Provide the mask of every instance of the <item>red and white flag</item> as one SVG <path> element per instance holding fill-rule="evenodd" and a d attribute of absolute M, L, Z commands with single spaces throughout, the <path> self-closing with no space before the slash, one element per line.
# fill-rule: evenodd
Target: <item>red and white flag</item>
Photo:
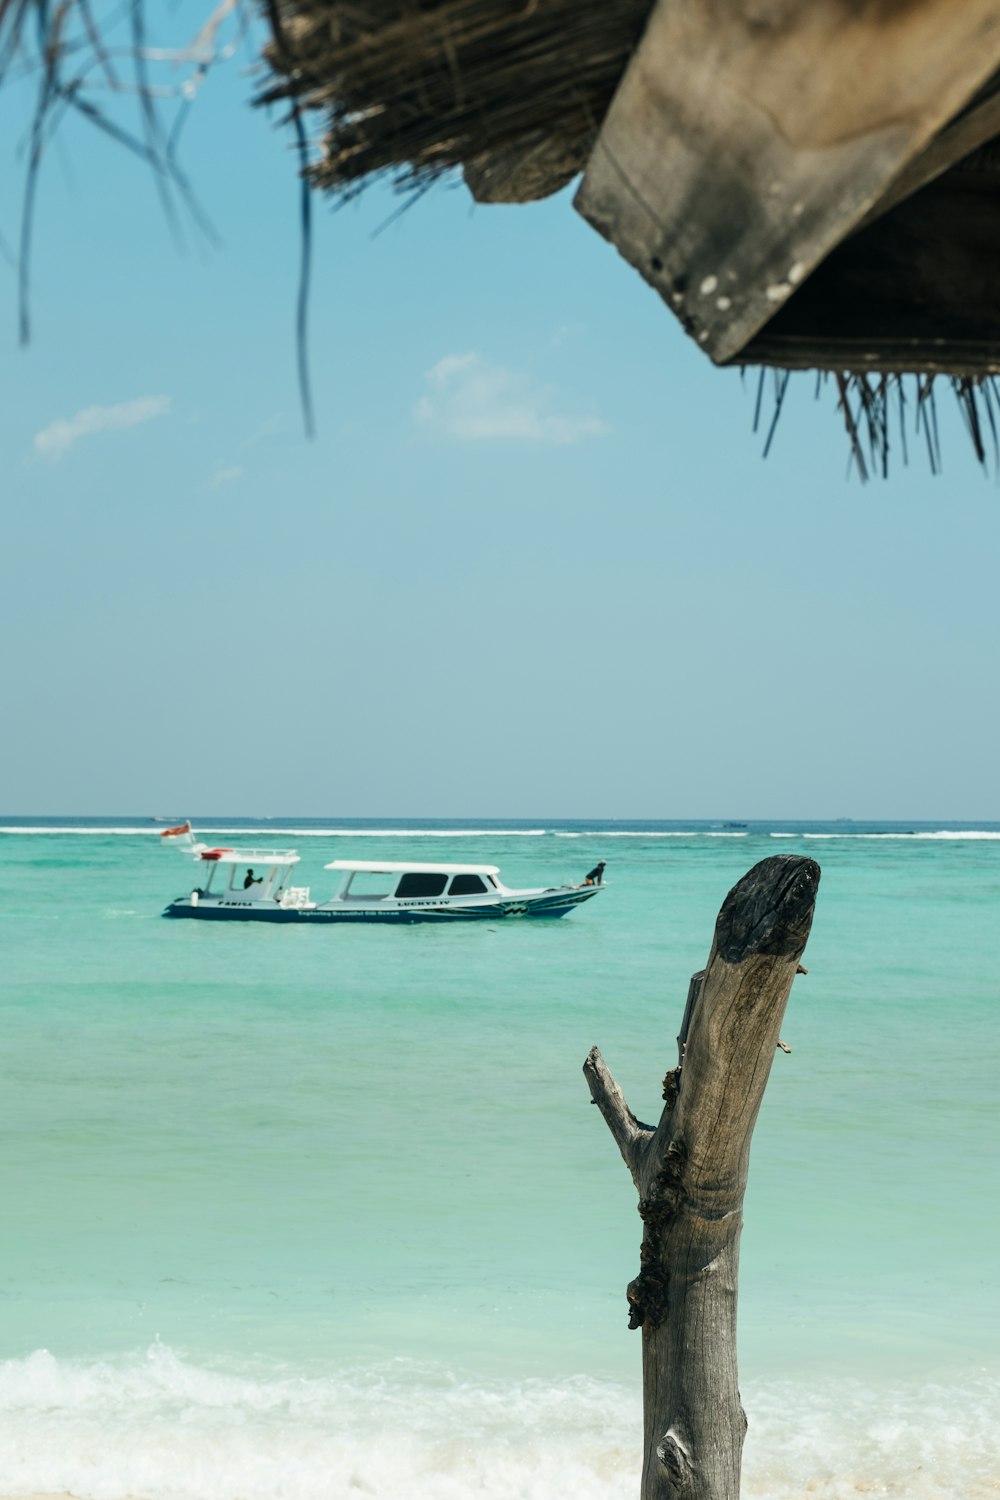
<path fill-rule="evenodd" d="M 190 821 L 185 821 L 183 824 L 163 830 L 160 835 L 161 839 L 168 840 L 179 840 L 183 839 L 190 842 L 191 836 L 191 826 Z"/>

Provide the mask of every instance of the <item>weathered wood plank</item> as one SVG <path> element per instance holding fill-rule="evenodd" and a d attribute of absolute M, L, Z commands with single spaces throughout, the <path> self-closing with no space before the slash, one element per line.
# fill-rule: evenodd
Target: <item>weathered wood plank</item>
<path fill-rule="evenodd" d="M 1000 82 L 994 79 L 984 97 L 978 97 L 955 119 L 947 124 L 943 129 L 893 180 L 887 190 L 862 221 L 861 228 L 882 216 L 897 204 L 940 176 L 979 148 L 992 141 L 1000 132 Z"/>
<path fill-rule="evenodd" d="M 853 230 L 905 169 L 1000 66 L 1000 0 L 659 0 L 604 122 L 575 203 L 581 213 L 650 281 L 714 360 L 731 361 L 824 258 Z"/>
<path fill-rule="evenodd" d="M 837 247 L 758 335 L 742 348 L 736 362 L 795 368 L 993 375 L 1000 372 L 1000 213 L 1000 173 L 988 166 L 979 169 L 973 161 L 949 172 Z"/>

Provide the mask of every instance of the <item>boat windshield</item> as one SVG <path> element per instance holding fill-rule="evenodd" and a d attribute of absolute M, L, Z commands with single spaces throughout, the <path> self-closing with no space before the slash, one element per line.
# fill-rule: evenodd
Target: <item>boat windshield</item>
<path fill-rule="evenodd" d="M 370 901 L 387 899 L 391 893 L 391 877 L 384 872 L 366 871 L 356 871 L 349 874 L 341 893 L 343 900 Z"/>
<path fill-rule="evenodd" d="M 396 898 L 424 898 L 440 896 L 444 892 L 448 877 L 446 873 L 414 871 L 403 874 L 395 891 Z"/>

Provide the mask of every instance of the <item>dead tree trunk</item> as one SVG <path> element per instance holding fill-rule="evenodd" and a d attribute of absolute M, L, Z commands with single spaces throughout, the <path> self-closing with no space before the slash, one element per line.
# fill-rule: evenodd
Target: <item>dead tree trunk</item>
<path fill-rule="evenodd" d="M 627 1289 L 631 1327 L 642 1327 L 644 1416 L 643 1500 L 739 1500 L 741 1452 L 746 1425 L 737 1383 L 736 1322 L 739 1241 L 751 1135 L 767 1081 L 789 992 L 810 930 L 820 870 L 810 859 L 780 855 L 760 862 L 729 893 L 719 915 L 707 968 L 692 979 L 679 1042 L 679 1064 L 664 1078 L 664 1111 L 656 1129 L 637 1122 L 595 1047 L 583 1067 L 588 1083 L 636 1184 L 644 1227 L 639 1274 Z"/>

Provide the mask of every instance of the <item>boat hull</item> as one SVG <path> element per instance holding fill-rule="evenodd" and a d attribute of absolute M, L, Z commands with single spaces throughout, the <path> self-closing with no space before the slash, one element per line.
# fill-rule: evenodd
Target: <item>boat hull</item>
<path fill-rule="evenodd" d="M 188 896 L 169 903 L 162 913 L 163 917 L 202 920 L 283 922 L 288 923 L 351 923 L 368 922 L 412 925 L 416 923 L 551 918 L 562 917 L 598 893 L 599 886 L 552 891 L 537 897 L 512 897 L 492 902 L 447 905 L 363 906 L 348 903 L 309 907 L 285 907 L 254 902 L 236 903 L 203 899 L 193 904 Z"/>

